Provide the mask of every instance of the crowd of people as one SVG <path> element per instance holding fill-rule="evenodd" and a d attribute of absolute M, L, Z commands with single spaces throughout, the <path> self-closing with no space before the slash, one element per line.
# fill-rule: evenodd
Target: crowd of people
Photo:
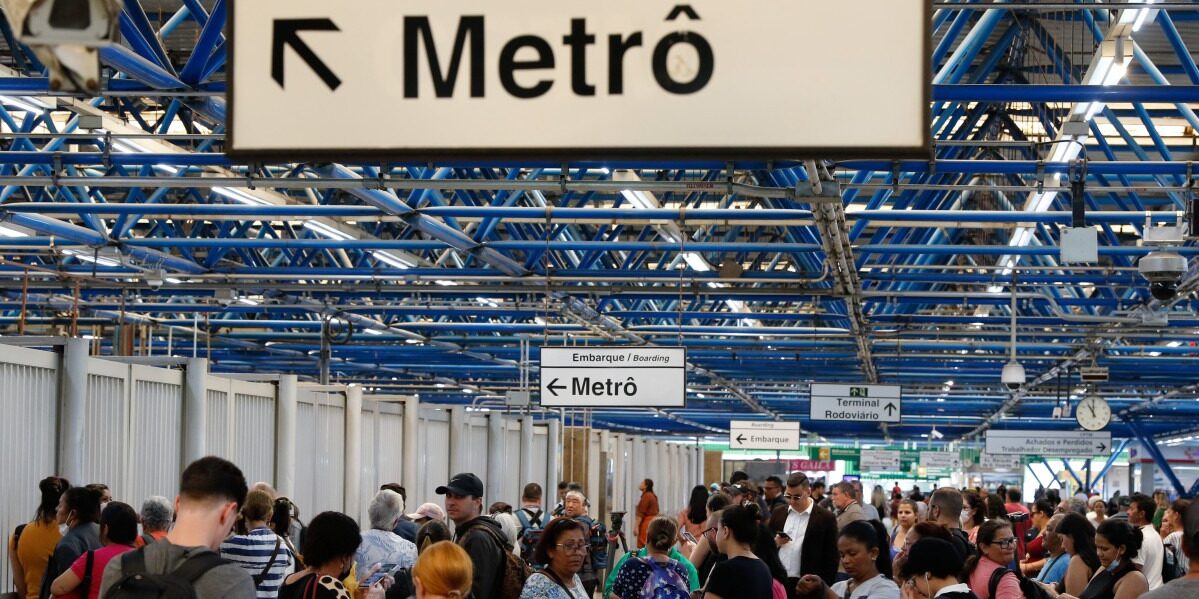
<path fill-rule="evenodd" d="M 426 503 L 406 514 L 406 489 L 395 483 L 384 484 L 370 501 L 365 524 L 339 512 L 323 512 L 304 522 L 296 505 L 264 482 L 248 486 L 239 468 L 226 460 L 208 456 L 184 469 L 175 501 L 159 496 L 143 499 L 140 511 L 114 498 L 106 485 L 73 486 L 65 479 L 50 476 L 39 483 L 40 502 L 32 520 L 12 532 L 9 551 L 17 599 L 172 597 L 255 599 L 587 599 L 596 597 L 623 599 L 1199 599 L 1199 506 L 1182 499 L 1169 503 L 1164 494 L 1118 497 L 1109 503 L 1080 496 L 1063 501 L 1052 491 L 1039 490 L 1031 504 L 1023 503 L 1020 489 L 936 489 L 929 493 L 875 487 L 869 497 L 858 480 L 827 484 L 798 472 L 768 477 L 760 484 L 737 471 L 728 482 L 695 487 L 676 518 L 661 514 L 652 479 L 640 481 L 641 496 L 631 522 L 613 513 L 610 527 L 595 516 L 582 484 L 562 482 L 552 506 L 537 483 L 526 484 L 517 507 L 497 501 L 484 510 L 484 483 L 473 473 L 460 473 L 435 490 L 444 503 Z"/>

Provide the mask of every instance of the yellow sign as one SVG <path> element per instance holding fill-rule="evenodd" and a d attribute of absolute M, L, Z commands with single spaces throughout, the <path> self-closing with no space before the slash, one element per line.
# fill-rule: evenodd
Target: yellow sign
<path fill-rule="evenodd" d="M 831 457 L 831 453 L 829 448 L 825 447 L 821 447 L 819 450 L 819 460 L 824 461 L 828 461 Z"/>

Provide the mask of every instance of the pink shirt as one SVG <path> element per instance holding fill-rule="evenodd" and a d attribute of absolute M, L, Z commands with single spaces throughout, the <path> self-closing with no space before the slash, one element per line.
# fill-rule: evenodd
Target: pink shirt
<path fill-rule="evenodd" d="M 112 559 L 126 552 L 135 550 L 130 546 L 113 543 L 94 551 L 91 586 L 87 591 L 86 599 L 98 599 L 103 575 L 106 566 Z M 86 551 L 71 565 L 71 569 L 82 581 L 86 575 L 87 555 Z M 81 597 L 84 589 L 76 588 L 76 596 Z"/>
<path fill-rule="evenodd" d="M 1010 572 L 1002 577 L 999 584 L 994 597 L 988 595 L 988 587 L 991 576 L 995 571 L 1003 566 L 984 556 L 980 558 L 977 567 L 971 575 L 968 582 L 970 589 L 981 599 L 1024 599 L 1024 596 L 1020 590 L 1018 580 L 1015 574 Z"/>

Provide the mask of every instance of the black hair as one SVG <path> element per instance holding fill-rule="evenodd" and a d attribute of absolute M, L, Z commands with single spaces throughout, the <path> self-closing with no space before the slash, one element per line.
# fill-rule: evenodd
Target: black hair
<path fill-rule="evenodd" d="M 1075 512 L 1067 512 L 1056 528 L 1056 534 L 1070 537 L 1073 541 L 1075 552 L 1093 572 L 1100 569 L 1101 565 L 1095 545 L 1095 527 L 1086 517 Z"/>
<path fill-rule="evenodd" d="M 269 523 L 271 529 L 277 534 L 284 537 L 289 536 L 291 521 L 294 512 L 294 516 L 298 519 L 299 511 L 297 506 L 287 497 L 279 497 L 274 501 L 271 519 Z"/>
<path fill-rule="evenodd" d="M 731 476 L 729 480 L 729 484 L 735 485 L 737 483 L 750 478 L 746 472 L 738 470 L 734 472 Z"/>
<path fill-rule="evenodd" d="M 856 521 L 848 524 L 839 531 L 838 538 L 847 538 L 862 544 L 869 550 L 878 550 L 878 556 L 875 561 L 876 569 L 887 578 L 892 578 L 892 564 L 889 546 L 890 542 L 889 535 L 882 523 L 876 520 L 869 521 Z"/>
<path fill-rule="evenodd" d="M 964 560 L 958 548 L 950 541 L 939 538 L 922 538 L 912 545 L 899 574 L 903 578 L 908 579 L 921 574 L 927 574 L 937 578 L 957 577 L 964 567 Z"/>
<path fill-rule="evenodd" d="M 1124 547 L 1123 559 L 1132 560 L 1139 552 L 1143 543 L 1143 535 L 1141 530 L 1125 521 L 1117 519 L 1109 519 L 1100 524 L 1097 530 L 1097 536 L 1101 535 L 1111 544 L 1115 547 Z"/>
<path fill-rule="evenodd" d="M 967 522 L 975 524 L 973 526 L 980 526 L 987 519 L 987 507 L 986 502 L 982 496 L 976 492 L 972 491 L 968 491 L 963 494 L 963 498 L 972 511 L 970 520 Z"/>
<path fill-rule="evenodd" d="M 235 502 L 239 509 L 245 498 L 248 491 L 247 484 L 241 470 L 231 462 L 215 456 L 209 456 L 192 462 L 182 473 L 180 485 L 180 495 L 189 499 L 200 501 L 217 499 Z"/>
<path fill-rule="evenodd" d="M 522 500 L 531 502 L 534 501 L 540 502 L 543 494 L 542 487 L 537 483 L 528 483 L 524 488 L 522 494 Z"/>
<path fill-rule="evenodd" d="M 132 507 L 125 503 L 112 501 L 104 509 L 100 518 L 100 526 L 106 529 L 108 539 L 113 543 L 124 545 L 133 545 L 138 535 L 138 515 Z"/>
<path fill-rule="evenodd" d="M 1006 519 L 1006 508 L 1002 497 L 998 494 L 991 494 L 986 497 L 987 509 L 986 514 L 988 519 L 992 520 L 999 519 Z"/>
<path fill-rule="evenodd" d="M 654 483 L 652 479 L 647 478 L 643 481 L 646 488 L 645 492 L 649 493 L 654 494 Z"/>
<path fill-rule="evenodd" d="M 817 480 L 811 484 L 811 488 L 813 491 L 817 489 L 823 489 L 826 487 L 825 482 L 821 480 Z"/>
<path fill-rule="evenodd" d="M 569 484 L 565 481 L 560 481 L 557 486 L 557 489 L 560 491 L 566 490 Z"/>
<path fill-rule="evenodd" d="M 760 559 L 768 568 L 773 578 L 786 588 L 787 584 L 787 572 L 780 559 L 777 545 L 771 530 L 764 524 L 759 523 L 756 538 L 751 548 L 754 555 Z"/>
<path fill-rule="evenodd" d="M 581 532 L 584 540 L 588 540 L 589 532 L 586 526 L 579 521 L 571 518 L 560 517 L 553 520 L 546 526 L 534 551 L 533 562 L 539 564 L 550 564 L 549 550 L 557 545 L 564 534 L 572 530 L 577 530 Z"/>
<path fill-rule="evenodd" d="M 402 486 L 397 483 L 388 483 L 381 485 L 380 490 L 390 490 L 395 492 L 401 496 L 406 502 L 407 498 L 406 489 Z"/>
<path fill-rule="evenodd" d="M 77 524 L 98 523 L 100 516 L 100 500 L 102 496 L 99 491 L 85 487 L 72 487 L 65 492 L 67 510 L 75 512 Z"/>
<path fill-rule="evenodd" d="M 415 542 L 418 552 L 422 552 L 427 547 L 442 541 L 448 541 L 452 539 L 452 536 L 447 525 L 443 522 L 438 520 L 429 520 L 420 526 L 415 537 Z"/>
<path fill-rule="evenodd" d="M 717 493 L 709 497 L 706 502 L 706 507 L 708 512 L 713 513 L 719 512 L 729 506 L 731 504 L 729 497 L 722 493 Z"/>
<path fill-rule="evenodd" d="M 730 534 L 735 541 L 753 547 L 758 535 L 758 522 L 760 518 L 760 509 L 758 505 L 752 503 L 745 506 L 730 506 L 720 511 L 720 525 L 730 530 Z"/>
<path fill-rule="evenodd" d="M 39 482 L 40 499 L 34 520 L 48 523 L 55 520 L 57 508 L 63 493 L 71 486 L 67 479 L 54 476 L 43 479 Z"/>
<path fill-rule="evenodd" d="M 773 482 L 781 487 L 783 486 L 783 481 L 780 477 L 772 475 L 767 477 L 764 482 Z"/>
<path fill-rule="evenodd" d="M 1008 501 L 1015 503 L 1020 503 L 1022 500 L 1022 493 L 1020 487 L 1012 487 L 1007 489 L 1007 493 L 1006 493 Z"/>
<path fill-rule="evenodd" d="M 1152 520 L 1157 508 L 1156 503 L 1152 497 L 1141 493 L 1138 493 L 1131 496 L 1131 505 L 1135 504 L 1146 520 Z"/>
<path fill-rule="evenodd" d="M 1045 499 L 1042 499 L 1035 502 L 1034 505 L 1033 513 L 1040 513 L 1048 517 L 1052 517 L 1055 511 L 1055 508 L 1052 503 Z"/>
<path fill-rule="evenodd" d="M 963 574 L 963 579 L 969 579 L 977 567 L 981 558 L 981 546 L 993 544 L 998 532 L 1004 529 L 1013 529 L 1012 523 L 1004 518 L 997 518 L 986 521 L 979 527 L 977 537 L 977 544 L 980 549 L 980 554 L 970 557 Z M 991 497 L 998 497 L 996 494 Z"/>
<path fill-rule="evenodd" d="M 302 554 L 307 565 L 317 569 L 334 560 L 355 554 L 362 541 L 357 522 L 353 518 L 338 512 L 327 511 L 319 514 L 310 522 L 303 540 Z"/>
<path fill-rule="evenodd" d="M 692 490 L 688 506 L 688 519 L 691 523 L 696 525 L 704 523 L 707 518 L 706 508 L 709 498 L 709 494 L 707 488 L 701 485 L 697 485 Z"/>
<path fill-rule="evenodd" d="M 932 538 L 948 541 L 952 541 L 952 533 L 945 527 L 932 521 L 919 522 L 907 533 L 910 535 L 914 533 L 919 539 Z"/>

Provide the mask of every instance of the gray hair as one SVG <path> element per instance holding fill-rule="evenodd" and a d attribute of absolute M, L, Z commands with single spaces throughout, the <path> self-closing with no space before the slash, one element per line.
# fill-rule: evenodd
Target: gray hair
<path fill-rule="evenodd" d="M 394 491 L 385 489 L 378 492 L 372 500 L 368 511 L 371 527 L 375 529 L 391 531 L 403 512 L 404 508 L 404 499 Z"/>
<path fill-rule="evenodd" d="M 141 508 L 140 516 L 143 529 L 147 532 L 157 532 L 169 530 L 173 519 L 173 506 L 167 498 L 160 496 L 151 496 L 144 501 Z"/>
<path fill-rule="evenodd" d="M 572 490 L 565 494 L 564 499 L 574 498 L 580 500 L 586 507 L 588 504 L 587 498 L 583 492 L 576 490 Z"/>

